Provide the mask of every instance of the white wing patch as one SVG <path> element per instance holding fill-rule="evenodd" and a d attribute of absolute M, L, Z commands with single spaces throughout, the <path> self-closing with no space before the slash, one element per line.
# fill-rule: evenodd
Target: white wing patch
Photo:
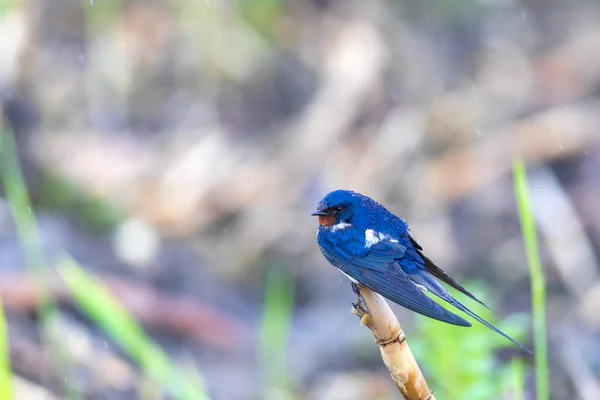
<path fill-rule="evenodd" d="M 388 240 L 391 242 L 398 243 L 397 239 L 392 239 L 389 235 L 382 233 L 380 233 L 376 231 L 371 229 L 367 229 L 366 231 L 365 229 L 365 248 L 369 248 L 374 245 L 384 240 Z"/>
<path fill-rule="evenodd" d="M 366 231 L 365 229 L 365 247 L 368 248 L 382 240 L 379 238 L 379 233 L 371 229 L 367 229 Z"/>

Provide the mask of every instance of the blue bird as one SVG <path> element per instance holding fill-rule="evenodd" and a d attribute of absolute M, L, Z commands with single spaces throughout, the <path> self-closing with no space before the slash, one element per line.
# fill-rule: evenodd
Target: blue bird
<path fill-rule="evenodd" d="M 312 215 L 318 216 L 319 224 L 317 239 L 321 252 L 330 263 L 349 277 L 357 294 L 356 284 L 363 285 L 392 301 L 411 310 L 434 319 L 455 325 L 469 327 L 469 322 L 442 307 L 427 296 L 423 291 L 428 291 L 512 342 L 527 352 L 532 352 L 477 315 L 455 299 L 433 277 L 439 279 L 482 305 L 487 306 L 468 291 L 423 254 L 423 248 L 411 237 L 408 225 L 400 218 L 393 214 L 380 204 L 368 197 L 352 191 L 338 190 L 326 195 L 319 203 L 317 209 Z"/>

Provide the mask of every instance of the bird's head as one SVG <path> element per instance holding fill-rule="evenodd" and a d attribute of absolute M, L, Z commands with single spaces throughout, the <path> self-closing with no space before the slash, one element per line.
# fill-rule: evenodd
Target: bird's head
<path fill-rule="evenodd" d="M 364 196 L 361 195 L 355 192 L 344 190 L 337 190 L 326 195 L 319 203 L 316 211 L 310 215 L 318 216 L 319 224 L 326 227 L 335 225 L 341 223 L 351 223 L 354 216 L 363 203 Z"/>

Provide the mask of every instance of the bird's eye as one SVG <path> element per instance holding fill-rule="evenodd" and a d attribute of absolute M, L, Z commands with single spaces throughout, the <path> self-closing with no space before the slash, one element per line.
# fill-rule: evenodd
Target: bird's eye
<path fill-rule="evenodd" d="M 335 207 L 335 211 L 338 213 L 342 211 L 343 211 L 343 207 L 339 206 L 337 207 Z"/>

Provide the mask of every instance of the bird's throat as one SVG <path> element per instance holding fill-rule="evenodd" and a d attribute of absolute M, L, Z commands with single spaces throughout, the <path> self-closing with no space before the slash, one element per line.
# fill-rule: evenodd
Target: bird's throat
<path fill-rule="evenodd" d="M 318 218 L 319 224 L 326 227 L 335 225 L 336 221 L 336 220 L 335 216 L 325 215 L 319 215 Z"/>

